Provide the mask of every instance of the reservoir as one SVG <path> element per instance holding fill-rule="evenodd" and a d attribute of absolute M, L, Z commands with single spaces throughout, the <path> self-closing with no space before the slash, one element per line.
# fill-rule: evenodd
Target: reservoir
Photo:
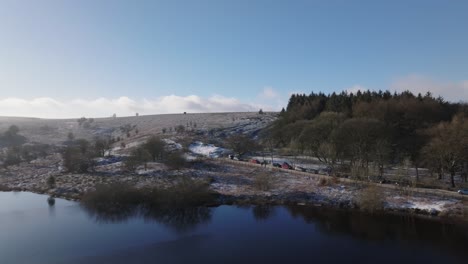
<path fill-rule="evenodd" d="M 230 206 L 186 208 L 162 212 L 126 212 L 111 215 L 85 210 L 78 202 L 56 199 L 52 206 L 47 196 L 24 192 L 0 192 L 0 263 L 10 264 L 101 263 L 311 263 L 468 263 L 468 227 L 435 220 L 393 215 L 370 215 L 357 212 L 342 211 L 303 206 Z"/>

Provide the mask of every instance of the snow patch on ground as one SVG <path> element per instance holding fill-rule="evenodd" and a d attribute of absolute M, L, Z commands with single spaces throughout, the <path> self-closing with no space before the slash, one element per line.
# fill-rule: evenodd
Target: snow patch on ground
<path fill-rule="evenodd" d="M 200 155 L 212 158 L 217 158 L 223 155 L 228 152 L 225 148 L 217 147 L 211 144 L 205 144 L 202 142 L 197 141 L 193 143 L 189 146 L 189 147 L 190 152 Z"/>
<path fill-rule="evenodd" d="M 273 163 L 277 163 L 282 164 L 285 162 L 291 165 L 298 166 L 306 169 L 310 171 L 313 170 L 323 170 L 328 166 L 325 164 L 316 164 L 300 162 L 295 161 L 295 159 L 288 158 L 284 157 L 273 157 Z M 267 155 L 268 156 L 253 156 L 252 158 L 260 161 L 264 160 L 270 163 L 272 162 L 272 158 L 271 157 Z"/>
<path fill-rule="evenodd" d="M 390 202 L 389 207 L 416 209 L 429 212 L 434 211 L 434 210 L 439 212 L 443 211 L 450 206 L 456 203 L 456 200 L 436 200 L 428 198 L 416 197 L 411 198 L 407 198 L 399 196 L 395 196 Z"/>
<path fill-rule="evenodd" d="M 125 148 L 130 148 L 137 147 L 145 143 L 145 141 L 134 141 L 136 142 L 131 142 L 126 144 Z M 123 149 L 121 146 L 116 146 L 118 147 L 115 147 L 111 149 L 109 154 L 114 154 L 114 152 L 119 151 Z"/>
<path fill-rule="evenodd" d="M 450 204 L 446 201 L 429 202 L 421 201 L 413 201 L 411 204 L 410 208 L 418 209 L 428 211 L 434 209 L 438 211 L 442 211 L 444 207 L 448 204 Z"/>
<path fill-rule="evenodd" d="M 166 144 L 169 149 L 172 150 L 179 150 L 183 149 L 182 145 L 181 144 L 174 141 L 175 140 L 167 139 L 162 139 Z"/>

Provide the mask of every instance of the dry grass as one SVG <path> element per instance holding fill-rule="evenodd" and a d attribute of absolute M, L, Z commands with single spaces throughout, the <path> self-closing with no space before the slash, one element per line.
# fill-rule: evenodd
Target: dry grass
<path fill-rule="evenodd" d="M 340 183 L 340 179 L 338 177 L 334 176 L 333 176 L 331 180 L 333 184 L 339 184 Z"/>
<path fill-rule="evenodd" d="M 146 203 L 152 207 L 163 207 L 180 208 L 198 206 L 210 204 L 214 203 L 214 195 L 209 187 L 209 183 L 205 181 L 195 180 L 188 177 L 182 177 L 171 186 L 165 189 L 159 188 L 153 188 L 147 189 L 143 192 L 147 195 L 146 199 Z"/>
<path fill-rule="evenodd" d="M 354 165 L 350 167 L 350 175 L 351 179 L 358 180 L 362 180 L 366 179 L 366 176 L 368 172 L 364 167 L 358 165 Z"/>
<path fill-rule="evenodd" d="M 9 191 L 11 191 L 11 187 L 10 189 L 8 186 L 1 184 L 0 185 L 0 191 L 4 192 Z"/>
<path fill-rule="evenodd" d="M 356 201 L 358 205 L 361 210 L 373 213 L 377 211 L 379 211 L 383 210 L 384 206 L 385 199 L 385 195 L 383 192 L 383 190 L 374 186 L 369 186 L 364 189 L 363 188 L 357 197 L 357 201 Z"/>
<path fill-rule="evenodd" d="M 463 219 L 465 219 L 467 222 L 468 220 L 468 203 L 465 202 L 465 205 L 464 203 L 462 209 Z"/>
<path fill-rule="evenodd" d="M 319 179 L 318 182 L 318 186 L 328 186 L 332 183 L 331 182 L 329 179 L 325 178 L 324 179 L 323 177 Z"/>
<path fill-rule="evenodd" d="M 263 171 L 255 174 L 253 181 L 253 187 L 258 190 L 263 191 L 268 191 L 274 188 L 276 184 L 276 180 L 272 174 L 268 172 Z"/>

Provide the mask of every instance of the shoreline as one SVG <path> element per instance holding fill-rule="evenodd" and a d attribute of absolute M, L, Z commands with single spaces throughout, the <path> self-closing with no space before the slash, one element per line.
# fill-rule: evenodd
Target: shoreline
<path fill-rule="evenodd" d="M 452 224 L 459 224 L 463 225 L 468 224 L 468 220 L 465 216 L 448 213 L 442 215 L 438 214 L 432 214 L 428 211 L 408 208 L 386 208 L 372 212 L 362 210 L 355 204 L 351 200 L 347 203 L 334 203 L 317 201 L 312 200 L 313 195 L 304 193 L 301 198 L 296 194 L 291 194 L 290 199 L 285 199 L 285 195 L 280 198 L 272 196 L 252 195 L 236 196 L 238 197 L 214 193 L 217 197 L 215 202 L 207 204 L 202 204 L 199 206 L 206 207 L 233 206 L 260 206 L 264 205 L 269 206 L 301 206 L 326 210 L 330 210 L 343 211 L 353 213 L 384 215 L 390 215 L 406 217 L 415 217 L 428 220 L 442 222 Z M 72 194 L 66 194 L 58 195 L 46 191 L 30 190 L 14 188 L 10 188 L 10 190 L 1 189 L 0 192 L 27 192 L 42 195 L 47 195 L 50 197 L 81 203 L 81 195 L 78 197 Z"/>
<path fill-rule="evenodd" d="M 265 204 L 277 205 L 288 204 L 302 205 L 359 211 L 358 201 L 359 197 L 369 187 L 376 188 L 383 197 L 383 212 L 422 216 L 468 222 L 468 197 L 452 192 L 437 190 L 429 190 L 385 184 L 362 182 L 348 179 L 281 169 L 263 168 L 259 165 L 242 162 L 225 161 L 224 159 L 207 159 L 193 164 L 188 168 L 178 171 L 169 171 L 160 164 L 156 163 L 148 163 L 148 170 L 139 169 L 137 173 L 130 174 L 123 172 L 118 164 L 103 165 L 97 173 L 75 174 L 65 173 L 58 168 L 60 157 L 56 155 L 51 157 L 42 164 L 26 164 L 16 167 L 0 177 L 0 191 L 23 191 L 48 195 L 59 198 L 75 201 L 79 201 L 84 194 L 95 189 L 97 185 L 120 183 L 139 188 L 151 187 L 166 188 L 174 184 L 182 177 L 188 177 L 196 181 L 201 181 L 209 184 L 209 189 L 217 195 L 217 205 L 242 204 L 260 205 Z M 259 177 L 266 177 L 271 186 L 265 189 L 256 186 Z M 55 177 L 56 183 L 54 188 L 49 188 L 46 181 L 51 176 Z"/>

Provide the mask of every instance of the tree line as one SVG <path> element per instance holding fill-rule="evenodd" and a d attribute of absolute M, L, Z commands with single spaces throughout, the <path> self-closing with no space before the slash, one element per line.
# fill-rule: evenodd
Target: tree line
<path fill-rule="evenodd" d="M 415 167 L 426 167 L 437 173 L 441 179 L 447 172 L 451 178 L 451 186 L 455 186 L 454 179 L 455 175 L 461 175 L 466 182 L 468 153 L 468 108 L 466 104 L 449 102 L 440 97 L 435 97 L 430 93 L 416 95 L 408 91 L 392 93 L 388 91 L 359 91 L 355 93 L 334 93 L 326 95 L 322 93 L 296 94 L 292 95 L 286 108 L 281 111 L 279 119 L 272 124 L 263 140 L 277 147 L 284 147 L 292 149 L 302 154 L 310 155 L 330 166 L 335 173 L 342 171 L 360 177 L 382 177 L 385 166 L 392 164 L 401 164 L 408 160 Z M 416 168 L 417 181 L 419 176 Z"/>

